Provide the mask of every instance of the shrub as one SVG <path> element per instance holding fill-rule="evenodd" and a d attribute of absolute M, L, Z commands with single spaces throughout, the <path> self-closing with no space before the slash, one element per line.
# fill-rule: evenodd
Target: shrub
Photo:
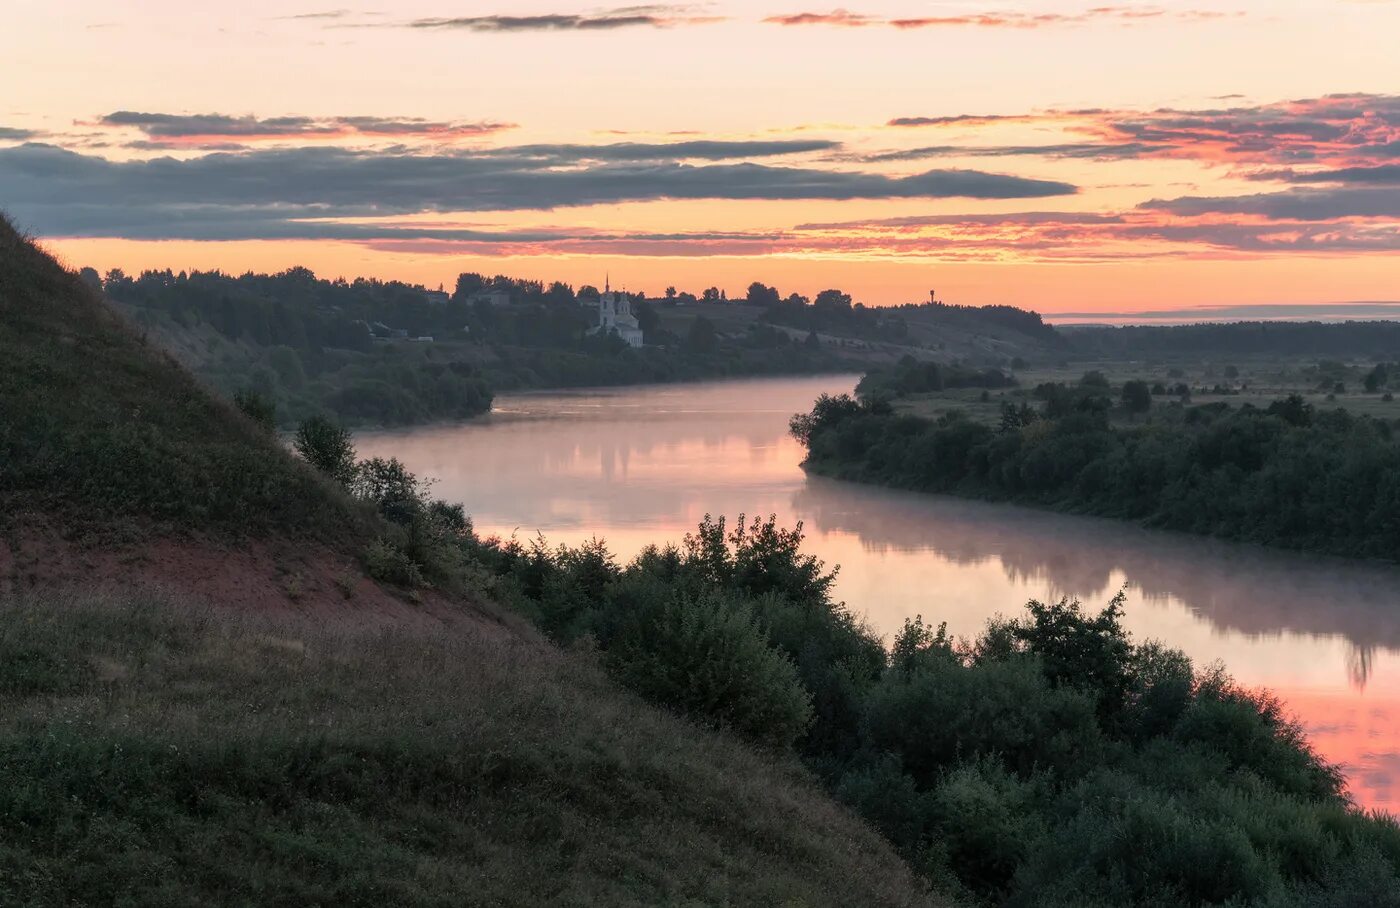
<path fill-rule="evenodd" d="M 805 731 L 812 718 L 810 699 L 789 659 L 768 644 L 747 601 L 715 591 L 693 599 L 653 585 L 632 598 L 631 607 L 606 653 L 610 671 L 625 685 L 652 700 L 769 746 L 786 747 Z"/>
<path fill-rule="evenodd" d="M 303 421 L 298 427 L 293 443 L 294 450 L 319 471 L 346 488 L 352 487 L 356 476 L 355 450 L 350 432 L 324 417 L 316 416 Z"/>
<path fill-rule="evenodd" d="M 397 459 L 373 458 L 362 462 L 356 468 L 352 490 L 356 497 L 374 506 L 382 517 L 401 526 L 407 526 L 428 507 L 427 487 Z"/>
<path fill-rule="evenodd" d="M 1048 682 L 1035 658 L 1022 657 L 1005 662 L 994 662 L 967 667 L 954 660 L 928 660 L 911 673 L 888 673 L 866 699 L 864 735 L 868 746 L 899 755 L 919 785 L 932 786 L 942 774 L 961 760 L 993 755 L 1013 771 L 1027 773 L 1038 767 L 1068 772 L 1099 759 L 1103 742 L 1095 717 L 1094 697 L 1071 687 L 1055 688 Z"/>
<path fill-rule="evenodd" d="M 364 557 L 366 569 L 370 576 L 379 581 L 411 588 L 415 588 L 423 585 L 424 579 L 421 566 L 410 558 L 404 548 L 384 539 L 377 539 L 367 547 Z"/>
<path fill-rule="evenodd" d="M 1278 889 L 1282 878 L 1238 827 L 1207 812 L 1198 812 L 1169 795 L 1154 792 L 1124 775 L 1100 772 L 1066 795 L 1059 809 L 1069 819 L 1038 840 L 1016 878 L 1018 896 L 1010 904 L 1037 905 L 1189 905 L 1248 904 Z"/>
<path fill-rule="evenodd" d="M 986 894 L 1001 895 L 1007 890 L 1015 874 L 1043 831 L 1044 823 L 1036 809 L 1038 786 L 1035 780 L 1022 780 L 1007 772 L 997 761 L 984 759 L 959 765 L 942 779 L 931 795 L 931 811 L 936 819 L 937 832 L 951 864 L 960 880 L 972 890 Z"/>

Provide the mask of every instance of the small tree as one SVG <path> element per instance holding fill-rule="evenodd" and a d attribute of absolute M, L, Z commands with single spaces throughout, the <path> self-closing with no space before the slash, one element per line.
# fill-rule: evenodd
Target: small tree
<path fill-rule="evenodd" d="M 353 483 L 356 474 L 355 451 L 350 434 L 347 430 L 323 417 L 317 416 L 303 421 L 298 428 L 293 443 L 294 449 L 309 463 L 321 472 L 347 488 Z"/>
<path fill-rule="evenodd" d="M 1092 370 L 1084 373 L 1080 380 L 1080 386 L 1087 388 L 1099 388 L 1106 389 L 1110 386 L 1107 377 L 1100 371 L 1096 370 Z"/>
<path fill-rule="evenodd" d="M 1152 393 L 1146 382 L 1139 380 L 1124 382 L 1121 393 L 1122 404 L 1127 412 L 1131 414 L 1146 413 L 1152 406 Z"/>

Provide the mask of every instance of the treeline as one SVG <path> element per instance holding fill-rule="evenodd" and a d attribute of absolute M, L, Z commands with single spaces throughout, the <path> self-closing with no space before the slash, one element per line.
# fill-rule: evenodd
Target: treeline
<path fill-rule="evenodd" d="M 351 282 L 321 280 L 302 267 L 274 275 L 248 274 L 234 277 L 217 272 L 148 271 L 133 279 L 115 270 L 99 283 L 104 293 L 131 314 L 138 325 L 161 334 L 204 379 L 229 394 L 250 391 L 270 404 L 279 422 L 290 423 L 317 413 L 329 413 L 346 423 L 393 425 L 470 417 L 489 410 L 493 396 L 489 383 L 474 363 L 422 344 L 380 344 L 373 327 L 388 319 L 416 337 L 455 322 L 461 332 L 460 314 L 428 302 L 423 287 L 361 279 Z"/>
<path fill-rule="evenodd" d="M 391 582 L 467 586 L 521 611 L 559 644 L 593 652 L 615 681 L 654 703 L 773 751 L 794 753 L 839 798 L 877 827 L 938 890 L 968 903 L 1080 908 L 1087 905 L 1302 906 L 1378 904 L 1400 886 L 1400 831 L 1391 819 L 1361 813 L 1347 802 L 1339 773 L 1316 756 L 1275 698 L 1237 686 L 1220 668 L 1197 669 L 1181 652 L 1131 641 L 1121 625 L 1121 599 L 1094 615 L 1073 602 L 1031 603 L 1023 616 L 992 621 L 974 641 L 959 641 L 915 618 L 887 647 L 831 594 L 835 575 L 802 549 L 803 533 L 769 520 L 706 520 L 678 546 L 650 547 L 624 565 L 599 540 L 576 547 L 479 537 L 460 508 L 431 501 L 423 484 L 394 461 L 354 464 L 346 438 L 305 435 L 297 446 L 395 527 L 367 556 L 374 575 Z"/>
<path fill-rule="evenodd" d="M 958 364 L 947 364 L 917 360 L 906 356 L 893 366 L 871 371 L 864 376 L 855 391 L 862 397 L 898 398 L 910 395 L 962 388 L 1002 389 L 1016 386 L 1017 382 L 1013 375 L 996 368 L 979 369 Z"/>
<path fill-rule="evenodd" d="M 692 323 L 701 329 L 690 331 L 672 347 L 635 349 L 600 339 L 600 345 L 607 344 L 605 353 L 498 347 L 483 361 L 481 369 L 495 390 L 504 391 L 537 388 L 564 388 L 690 381 L 731 377 L 805 374 L 836 371 L 851 368 L 842 357 L 822 345 L 790 340 L 786 334 L 751 330 L 742 335 L 721 339 L 703 316 Z"/>
<path fill-rule="evenodd" d="M 1075 349 L 1090 357 L 1110 359 L 1155 358 L 1166 356 L 1220 355 L 1320 356 L 1374 356 L 1393 358 L 1400 345 L 1400 321 L 1361 321 L 1337 323 L 1257 321 L 1166 326 L 1095 327 L 1070 330 L 1063 333 Z"/>
<path fill-rule="evenodd" d="M 614 336 L 592 334 L 598 315 L 584 304 L 598 297 L 595 289 L 464 273 L 451 294 L 397 282 L 326 280 L 301 267 L 272 275 L 147 271 L 134 278 L 114 270 L 104 279 L 89 270 L 83 276 L 168 343 L 201 377 L 227 393 L 252 392 L 273 406 L 276 420 L 287 426 L 315 414 L 329 414 L 346 423 L 396 425 L 469 417 L 489 409 L 495 390 L 625 384 L 736 376 L 825 372 L 848 368 L 844 357 L 810 335 L 803 340 L 761 321 L 740 332 L 722 333 L 703 315 L 676 331 L 665 329 L 653 303 L 633 303 L 648 349 L 633 349 Z"/>
<path fill-rule="evenodd" d="M 901 313 L 915 314 L 948 324 L 960 324 L 969 328 L 989 325 L 997 325 L 1045 342 L 1058 345 L 1063 342 L 1063 337 L 1054 327 L 1045 323 L 1039 313 L 1006 305 L 967 306 L 934 302 L 919 304 L 906 304 L 894 308 Z"/>
<path fill-rule="evenodd" d="M 1005 406 L 1000 427 L 988 426 L 954 411 L 936 420 L 898 414 L 876 400 L 863 404 L 847 397 L 819 399 L 812 412 L 793 419 L 793 432 L 809 448 L 805 467 L 820 474 L 911 489 L 1024 502 L 1070 511 L 1134 519 L 1165 528 L 1329 554 L 1396 560 L 1400 543 L 1400 452 L 1390 423 L 1337 410 L 1319 412 L 1297 395 L 1262 408 L 1221 404 L 1175 408 L 1168 418 L 1137 424 L 1113 423 L 1108 416 L 1113 402 L 1104 388 L 1041 388 L 1044 408 Z M 1121 391 L 1122 409 L 1132 414 L 1151 407 L 1150 389 L 1142 382 L 1128 382 Z"/>

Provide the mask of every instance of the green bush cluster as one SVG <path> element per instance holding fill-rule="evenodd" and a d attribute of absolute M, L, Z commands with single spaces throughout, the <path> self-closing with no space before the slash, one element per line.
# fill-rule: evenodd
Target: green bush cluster
<path fill-rule="evenodd" d="M 993 620 L 976 639 L 958 641 L 915 618 L 886 648 L 830 596 L 835 575 L 801 551 L 802 529 L 783 529 L 775 520 L 727 522 L 708 518 L 677 547 L 649 548 L 623 566 L 598 541 L 575 548 L 470 537 L 464 547 L 500 581 L 500 588 L 559 642 L 592 641 L 614 677 L 655 702 L 772 747 L 791 743 L 820 779 L 900 848 L 907 859 L 942 890 L 974 904 L 1029 906 L 1290 906 L 1395 903 L 1347 901 L 1354 896 L 1400 893 L 1400 828 L 1391 819 L 1358 811 L 1347 800 L 1338 771 L 1318 758 L 1276 698 L 1238 686 L 1219 666 L 1198 670 L 1185 655 L 1155 643 L 1134 643 L 1122 628 L 1122 597 L 1095 614 L 1073 602 L 1030 603 L 1022 618 Z M 847 412 L 852 404 L 833 398 L 827 405 Z"/>
<path fill-rule="evenodd" d="M 724 520 L 707 519 L 678 546 L 649 547 L 627 565 L 619 565 L 602 542 L 550 549 L 540 538 L 532 542 L 471 539 L 470 552 L 501 581 L 496 594 L 512 598 L 560 643 L 592 639 L 616 678 L 651 699 L 765 744 L 789 744 L 798 739 L 806 751 L 853 734 L 856 721 L 853 677 L 870 673 L 884 660 L 881 646 L 828 597 L 833 578 L 816 559 L 800 554 L 801 532 L 780 527 L 774 519 L 739 521 L 731 529 Z"/>
<path fill-rule="evenodd" d="M 1172 418 L 1139 425 L 1118 426 L 1107 420 L 1108 398 L 1098 393 L 1057 389 L 1037 418 L 1006 419 L 999 429 L 952 412 L 935 420 L 893 413 L 874 402 L 862 404 L 848 397 L 818 401 L 812 412 L 793 419 L 793 434 L 809 448 L 805 466 L 813 472 L 911 489 L 1026 502 L 1065 510 L 1136 519 L 1166 528 L 1346 556 L 1395 559 L 1400 547 L 1400 451 L 1389 423 L 1340 410 L 1318 412 L 1296 395 L 1262 408 L 1217 403 L 1174 411 Z"/>

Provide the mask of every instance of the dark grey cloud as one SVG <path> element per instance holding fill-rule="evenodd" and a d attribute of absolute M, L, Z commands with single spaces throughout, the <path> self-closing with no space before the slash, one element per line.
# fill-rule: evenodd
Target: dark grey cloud
<path fill-rule="evenodd" d="M 497 15 L 423 18 L 405 23 L 408 28 L 436 30 L 460 30 L 489 33 L 547 31 L 600 31 L 639 27 L 668 28 L 680 25 L 706 24 L 719 21 L 719 17 L 697 15 L 694 6 L 654 5 L 624 7 L 588 14 Z"/>
<path fill-rule="evenodd" d="M 39 134 L 31 130 L 9 127 L 0 126 L 0 141 L 24 141 L 35 137 Z"/>
<path fill-rule="evenodd" d="M 304 135 L 335 133 L 336 129 L 328 124 L 322 124 L 310 117 L 298 116 L 266 118 L 229 116 L 220 114 L 183 115 L 121 110 L 102 116 L 98 122 L 104 126 L 133 127 L 152 137 L 175 138 L 194 136 L 242 136 L 275 134 Z"/>
<path fill-rule="evenodd" d="M 418 118 L 390 118 L 370 116 L 348 116 L 321 118 L 302 116 L 267 117 L 233 116 L 215 113 L 205 114 L 177 114 L 131 111 L 117 111 L 101 117 L 98 122 L 104 126 L 136 128 L 152 139 L 175 139 L 199 137 L 284 137 L 289 138 L 344 135 L 348 133 L 377 136 L 485 135 L 513 128 L 513 124 L 493 122 L 454 122 L 431 121 Z"/>
<path fill-rule="evenodd" d="M 190 151 L 190 144 L 169 140 L 151 140 L 143 139 L 121 143 L 121 147 L 133 150 L 149 152 L 162 151 Z M 218 151 L 231 152 L 248 150 L 251 146 L 236 142 L 220 141 L 216 142 L 201 142 L 197 145 L 199 150 L 205 152 Z M 83 148 L 107 147 L 107 143 L 84 144 Z"/>
<path fill-rule="evenodd" d="M 658 199 L 814 200 L 945 198 L 1016 199 L 1068 195 L 1077 190 L 1070 184 L 968 170 L 936 170 L 898 178 L 879 174 L 741 163 L 691 165 L 673 161 L 627 161 L 558 168 L 552 160 L 534 161 L 490 155 L 377 153 L 318 147 L 207 154 L 196 158 L 113 161 L 47 145 L 29 144 L 0 149 L 0 199 L 41 233 L 72 235 L 91 229 L 93 212 L 106 208 L 131 230 L 162 221 L 177 226 L 188 212 L 213 221 L 223 208 L 233 217 L 244 211 L 283 212 L 283 219 L 385 216 L 432 212 L 536 210 Z M 116 226 L 104 220 L 102 235 L 122 235 Z"/>
<path fill-rule="evenodd" d="M 1318 172 L 1292 173 L 1287 176 L 1288 181 L 1296 183 L 1333 183 L 1379 185 L 1400 185 L 1400 164 L 1369 167 L 1354 167 Z"/>
<path fill-rule="evenodd" d="M 1158 199 L 1143 203 L 1139 209 L 1162 211 L 1175 215 L 1190 217 L 1219 214 L 1230 215 L 1251 215 L 1277 220 L 1318 221 L 1352 217 L 1400 218 L 1400 188 L 1364 188 L 1342 187 L 1326 189 L 1299 188 L 1276 192 L 1227 197 L 1184 197 L 1167 200 Z"/>

